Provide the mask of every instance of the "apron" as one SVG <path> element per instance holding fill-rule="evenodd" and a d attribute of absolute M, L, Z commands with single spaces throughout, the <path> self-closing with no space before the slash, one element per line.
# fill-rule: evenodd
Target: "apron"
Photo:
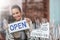
<path fill-rule="evenodd" d="M 27 36 L 25 30 L 21 30 L 23 31 L 16 32 L 12 34 L 14 38 L 18 40 L 18 39 L 22 40 L 26 39 L 27 40 Z M 21 19 L 24 20 L 24 18 Z"/>

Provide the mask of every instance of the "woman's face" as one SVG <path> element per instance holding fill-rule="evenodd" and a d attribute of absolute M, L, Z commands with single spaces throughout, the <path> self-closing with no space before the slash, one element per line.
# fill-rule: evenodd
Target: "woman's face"
<path fill-rule="evenodd" d="M 13 18 L 17 21 L 19 21 L 20 20 L 22 16 L 20 10 L 19 12 L 18 8 L 14 8 L 13 10 L 12 8 L 12 12 Z"/>

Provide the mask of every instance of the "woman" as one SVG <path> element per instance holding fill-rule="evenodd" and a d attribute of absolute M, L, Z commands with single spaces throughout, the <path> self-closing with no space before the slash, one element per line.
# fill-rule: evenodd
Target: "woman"
<path fill-rule="evenodd" d="M 25 19 L 30 26 L 30 24 L 31 20 L 28 18 L 26 18 L 22 17 L 22 13 L 20 7 L 17 5 L 15 5 L 11 8 L 12 16 L 15 22 L 20 21 Z M 13 33 L 14 39 L 15 40 L 27 40 L 26 37 L 27 39 L 26 32 L 24 31 L 19 31 L 21 32 L 17 32 Z M 30 31 L 31 31 L 31 30 L 30 29 Z"/>

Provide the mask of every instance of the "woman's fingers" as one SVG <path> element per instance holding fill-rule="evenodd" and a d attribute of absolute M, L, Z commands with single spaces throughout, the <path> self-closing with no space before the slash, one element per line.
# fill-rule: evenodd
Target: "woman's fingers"
<path fill-rule="evenodd" d="M 29 18 L 25 18 L 28 23 L 31 21 Z"/>

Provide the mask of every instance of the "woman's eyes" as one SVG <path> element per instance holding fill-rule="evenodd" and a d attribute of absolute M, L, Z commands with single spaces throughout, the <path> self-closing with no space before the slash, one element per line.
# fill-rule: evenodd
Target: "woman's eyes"
<path fill-rule="evenodd" d="M 18 12 L 15 13 L 18 14 Z"/>
<path fill-rule="evenodd" d="M 18 12 L 14 13 L 13 14 L 13 15 L 18 14 Z"/>

